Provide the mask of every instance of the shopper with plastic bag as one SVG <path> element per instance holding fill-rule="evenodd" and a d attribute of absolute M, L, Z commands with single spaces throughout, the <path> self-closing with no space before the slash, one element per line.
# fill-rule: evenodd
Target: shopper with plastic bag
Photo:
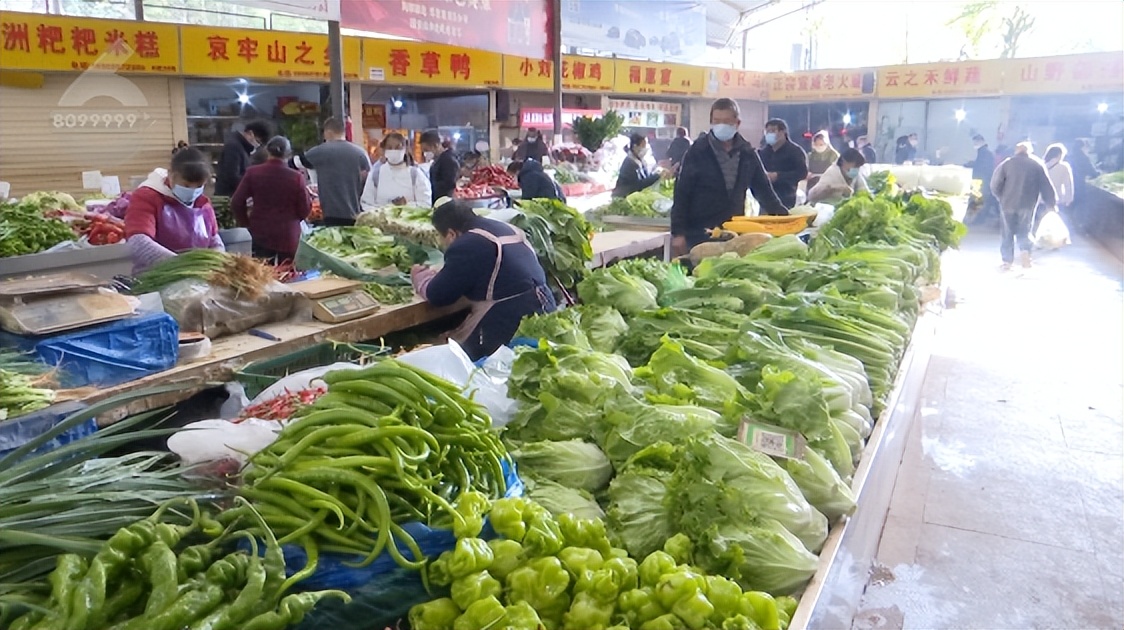
<path fill-rule="evenodd" d="M 1015 154 L 999 165 L 992 178 L 991 189 L 999 201 L 1001 212 L 1001 242 L 1002 270 L 1009 270 L 1014 262 L 1014 252 L 1016 241 L 1020 252 L 1020 262 L 1024 268 L 1030 268 L 1032 244 L 1030 234 L 1039 198 L 1047 208 L 1055 209 L 1057 200 L 1055 191 L 1043 163 L 1032 155 L 1033 151 L 1031 143 L 1027 141 L 1016 145 Z"/>

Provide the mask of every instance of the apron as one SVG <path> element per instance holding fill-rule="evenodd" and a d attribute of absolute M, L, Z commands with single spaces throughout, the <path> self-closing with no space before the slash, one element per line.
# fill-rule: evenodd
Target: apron
<path fill-rule="evenodd" d="M 516 234 L 499 237 L 483 229 L 472 229 L 468 233 L 479 235 L 493 243 L 497 246 L 497 255 L 484 300 L 480 301 L 470 301 L 470 312 L 464 322 L 449 334 L 449 338 L 463 344 L 469 339 L 493 306 L 523 296 L 532 291 L 539 292 L 545 289 L 541 287 L 535 287 L 525 292 L 516 294 L 500 300 L 494 300 L 494 287 L 502 263 L 504 246 L 521 244 L 531 248 L 522 231 L 517 229 Z M 540 293 L 539 298 L 545 308 L 545 301 Z"/>
<path fill-rule="evenodd" d="M 203 208 L 186 207 L 182 204 L 166 202 L 159 214 L 156 227 L 156 242 L 174 252 L 178 253 L 193 249 L 206 248 L 210 246 L 211 238 L 204 217 Z"/>

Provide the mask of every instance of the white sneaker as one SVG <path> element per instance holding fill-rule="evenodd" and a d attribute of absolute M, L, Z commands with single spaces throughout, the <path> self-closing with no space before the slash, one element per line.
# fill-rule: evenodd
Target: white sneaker
<path fill-rule="evenodd" d="M 1010 271 L 1012 267 L 1012 263 L 1009 263 L 1005 262 L 1000 265 L 999 269 L 1001 272 L 1005 272 Z"/>

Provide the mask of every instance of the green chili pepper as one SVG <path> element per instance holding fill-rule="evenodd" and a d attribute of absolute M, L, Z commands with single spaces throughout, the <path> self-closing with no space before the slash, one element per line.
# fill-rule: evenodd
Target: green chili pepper
<path fill-rule="evenodd" d="M 145 615 L 155 615 L 174 603 L 178 595 L 179 586 L 177 572 L 177 558 L 174 552 L 162 541 L 157 541 L 150 546 L 141 557 L 141 565 L 147 576 L 147 580 L 150 586 L 150 592 L 145 609 Z"/>
<path fill-rule="evenodd" d="M 312 575 L 315 571 L 318 564 L 319 554 L 318 546 L 312 537 L 310 536 L 304 538 L 302 542 L 306 552 L 307 558 L 305 566 L 283 582 L 279 590 L 283 592 L 287 590 L 297 583 Z"/>
<path fill-rule="evenodd" d="M 60 619 L 64 620 L 68 618 L 73 605 L 73 594 L 75 589 L 81 582 L 82 577 L 88 570 L 86 560 L 80 556 L 73 554 L 65 554 L 58 557 L 55 570 L 50 574 L 48 580 L 52 588 L 51 600 Z"/>
<path fill-rule="evenodd" d="M 351 597 L 343 591 L 329 590 L 330 591 L 307 592 L 286 596 L 281 602 L 277 611 L 268 612 L 251 619 L 241 626 L 241 630 L 280 630 L 299 623 L 310 610 L 322 599 L 329 597 L 336 597 L 340 599 L 346 604 L 351 602 Z"/>
<path fill-rule="evenodd" d="M 205 581 L 187 591 L 170 606 L 157 615 L 144 615 L 114 627 L 109 630 L 179 630 L 206 615 L 221 605 L 224 595 L 223 589 L 219 584 Z"/>
<path fill-rule="evenodd" d="M 177 558 L 177 581 L 181 583 L 185 582 L 190 578 L 206 570 L 209 565 L 214 561 L 215 549 L 212 544 L 203 544 L 189 547 L 179 554 Z"/>
<path fill-rule="evenodd" d="M 108 579 L 106 565 L 96 556 L 83 579 L 74 589 L 71 598 L 72 602 L 69 615 L 64 626 L 65 630 L 83 630 L 88 627 L 88 621 L 91 617 L 100 615 L 100 610 L 104 606 L 106 595 L 106 585 Z"/>
<path fill-rule="evenodd" d="M 101 618 L 97 620 L 91 619 L 90 627 L 101 628 L 107 623 L 113 622 L 117 616 L 130 609 L 148 591 L 145 582 L 138 576 L 132 575 L 117 584 L 113 594 L 108 597 L 102 610 Z"/>
<path fill-rule="evenodd" d="M 267 577 L 265 568 L 259 555 L 256 541 L 251 537 L 251 551 L 249 565 L 246 573 L 247 577 L 246 584 L 239 594 L 230 605 L 222 607 L 201 621 L 192 626 L 192 630 L 235 630 L 239 623 L 251 617 L 256 606 L 260 601 L 263 595 Z"/>

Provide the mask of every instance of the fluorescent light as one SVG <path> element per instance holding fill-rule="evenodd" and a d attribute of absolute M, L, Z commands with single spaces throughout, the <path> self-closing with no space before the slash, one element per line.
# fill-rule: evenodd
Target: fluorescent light
<path fill-rule="evenodd" d="M 453 135 L 454 140 L 458 140 L 461 139 L 461 133 L 459 132 L 455 132 Z"/>
<path fill-rule="evenodd" d="M 397 109 L 401 109 L 403 106 L 403 102 L 399 99 L 395 98 L 392 103 L 394 108 Z"/>
<path fill-rule="evenodd" d="M 843 117 L 843 124 L 846 125 L 850 125 L 852 122 L 852 116 L 850 113 L 846 113 Z"/>
<path fill-rule="evenodd" d="M 966 117 L 966 112 L 963 108 L 955 110 L 954 115 L 957 122 L 963 122 Z"/>
<path fill-rule="evenodd" d="M 244 93 L 239 93 L 237 99 L 240 104 L 243 105 L 249 104 L 251 99 L 248 93 L 242 92 Z"/>
<path fill-rule="evenodd" d="M 1097 104 L 1097 111 L 1102 114 L 1106 113 L 1108 109 L 1108 104 L 1104 102 Z"/>

